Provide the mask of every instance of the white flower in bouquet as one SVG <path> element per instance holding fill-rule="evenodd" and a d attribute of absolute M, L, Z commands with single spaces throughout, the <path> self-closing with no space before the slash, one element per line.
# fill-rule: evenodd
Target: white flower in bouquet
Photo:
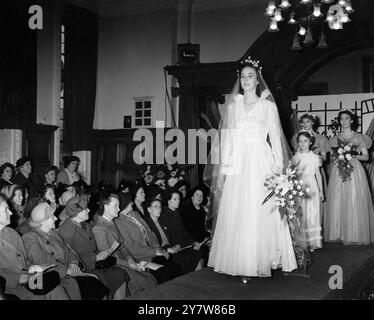
<path fill-rule="evenodd" d="M 301 191 L 299 193 L 300 198 L 301 197 L 305 194 Z"/>
<path fill-rule="evenodd" d="M 164 179 L 160 179 L 156 181 L 155 184 L 161 186 L 163 186 L 165 183 Z"/>
<path fill-rule="evenodd" d="M 341 154 L 337 157 L 341 160 L 344 160 L 344 155 Z"/>
<path fill-rule="evenodd" d="M 295 204 L 295 201 L 293 200 L 292 200 L 288 203 L 292 206 L 296 205 Z"/>
<path fill-rule="evenodd" d="M 175 177 L 177 173 L 176 171 L 173 171 L 170 173 L 171 177 Z"/>
<path fill-rule="evenodd" d="M 294 189 L 292 192 L 293 195 L 296 195 L 297 193 L 296 189 L 295 191 Z"/>
<path fill-rule="evenodd" d="M 341 155 L 345 152 L 344 151 L 342 148 L 339 148 L 337 152 Z"/>
<path fill-rule="evenodd" d="M 310 192 L 310 188 L 307 187 L 305 190 L 307 194 L 308 193 Z"/>
<path fill-rule="evenodd" d="M 170 187 L 174 187 L 175 184 L 179 181 L 178 178 L 173 177 L 169 178 L 168 183 L 168 184 Z"/>
<path fill-rule="evenodd" d="M 350 151 L 351 149 L 352 148 L 348 145 L 344 146 L 344 148 L 345 151 Z"/>
<path fill-rule="evenodd" d="M 182 176 L 185 175 L 185 171 L 183 169 L 180 173 Z"/>
<path fill-rule="evenodd" d="M 299 184 L 302 185 L 304 184 L 304 181 L 303 180 L 299 180 Z"/>
<path fill-rule="evenodd" d="M 289 199 L 292 199 L 293 197 L 293 195 L 289 195 Z"/>
<path fill-rule="evenodd" d="M 350 161 L 351 159 L 352 161 L 352 157 L 351 154 L 347 153 L 349 154 L 346 154 L 346 159 Z"/>
<path fill-rule="evenodd" d="M 144 179 L 144 181 L 148 184 L 150 184 L 151 183 L 153 179 L 153 175 L 146 175 Z"/>

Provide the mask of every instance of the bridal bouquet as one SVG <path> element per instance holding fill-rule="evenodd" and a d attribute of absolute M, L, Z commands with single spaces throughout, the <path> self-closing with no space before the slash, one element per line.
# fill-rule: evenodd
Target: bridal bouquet
<path fill-rule="evenodd" d="M 298 170 L 296 166 L 291 163 L 291 160 L 283 173 L 277 173 L 267 176 L 265 182 L 265 186 L 271 191 L 261 204 L 265 204 L 270 198 L 274 196 L 275 202 L 275 206 L 279 211 L 282 217 L 286 216 L 289 221 L 299 223 L 299 217 L 296 215 L 297 209 L 301 201 L 309 191 L 300 178 L 302 171 Z"/>
<path fill-rule="evenodd" d="M 353 156 L 358 154 L 358 149 L 357 145 L 351 143 L 350 141 L 337 138 L 337 147 L 332 147 L 333 152 L 332 155 L 334 163 L 336 164 L 339 172 L 340 177 L 342 178 L 343 182 L 350 181 L 351 179 L 351 174 L 354 170 L 354 168 L 350 161 L 353 157 Z"/>
<path fill-rule="evenodd" d="M 305 246 L 297 239 L 297 235 L 302 236 L 303 232 L 300 219 L 300 210 L 297 210 L 301 201 L 307 194 L 310 190 L 309 189 L 300 178 L 302 174 L 302 171 L 298 170 L 296 165 L 292 165 L 291 160 L 283 173 L 277 173 L 268 176 L 265 181 L 265 186 L 271 191 L 262 204 L 266 203 L 273 195 L 275 200 L 275 205 L 274 209 L 278 209 L 282 218 L 286 215 L 289 228 L 298 268 L 301 272 L 300 275 L 307 276 L 306 268 L 311 262 L 309 253 Z"/>

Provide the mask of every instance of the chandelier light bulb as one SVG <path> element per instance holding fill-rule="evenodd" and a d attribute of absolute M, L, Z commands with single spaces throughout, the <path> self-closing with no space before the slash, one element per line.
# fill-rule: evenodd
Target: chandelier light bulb
<path fill-rule="evenodd" d="M 299 35 L 304 36 L 306 33 L 306 29 L 302 26 L 300 26 L 299 30 L 298 34 L 299 32 Z"/>
<path fill-rule="evenodd" d="M 320 17 L 322 15 L 320 5 L 318 4 L 314 4 L 314 8 L 313 15 L 315 17 Z"/>
<path fill-rule="evenodd" d="M 303 4 L 307 4 L 311 3 L 311 0 L 301 0 L 300 3 Z"/>
<path fill-rule="evenodd" d="M 345 6 L 347 2 L 345 1 L 347 0 L 339 0 L 338 4 L 341 6 Z"/>
<path fill-rule="evenodd" d="M 270 17 L 274 15 L 274 9 L 271 9 L 267 8 L 265 12 L 265 15 Z"/>
<path fill-rule="evenodd" d="M 351 21 L 348 16 L 347 14 L 343 14 L 341 17 L 341 21 L 342 23 L 346 23 Z"/>
<path fill-rule="evenodd" d="M 280 5 L 281 8 L 287 8 L 291 6 L 291 3 L 290 5 L 289 0 L 282 0 L 281 4 Z"/>
<path fill-rule="evenodd" d="M 267 10 L 272 10 L 273 12 L 276 8 L 275 3 L 274 1 L 269 1 L 268 4 Z"/>
<path fill-rule="evenodd" d="M 332 0 L 321 0 L 321 2 L 326 4 L 331 3 L 334 1 Z"/>
<path fill-rule="evenodd" d="M 330 15 L 327 15 L 326 21 L 329 22 L 331 22 L 333 20 L 333 16 L 329 14 Z"/>
<path fill-rule="evenodd" d="M 343 29 L 343 25 L 340 21 L 336 21 L 336 23 L 335 21 L 332 27 L 334 30 L 339 30 Z"/>
<path fill-rule="evenodd" d="M 282 14 L 281 16 L 281 11 L 278 7 L 275 11 L 274 15 L 274 19 L 278 22 L 282 21 L 283 19 Z"/>
<path fill-rule="evenodd" d="M 294 18 L 294 14 L 292 14 L 291 13 L 290 18 L 288 22 L 290 24 L 294 24 L 292 25 L 297 24 L 297 22 Z"/>
<path fill-rule="evenodd" d="M 277 23 L 278 22 L 274 19 L 273 18 L 270 22 L 269 31 L 272 32 L 277 32 L 279 31 Z"/>
<path fill-rule="evenodd" d="M 348 13 L 352 13 L 354 11 L 352 7 L 351 2 L 350 0 L 348 0 L 347 2 L 346 0 L 346 5 L 345 9 Z"/>

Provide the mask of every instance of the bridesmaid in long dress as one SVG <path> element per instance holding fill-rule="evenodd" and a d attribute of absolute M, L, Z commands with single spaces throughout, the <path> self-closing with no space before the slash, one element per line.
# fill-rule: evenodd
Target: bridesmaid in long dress
<path fill-rule="evenodd" d="M 327 181 L 328 181 L 325 170 L 323 165 L 327 160 L 327 154 L 331 152 L 331 149 L 329 141 L 326 137 L 316 132 L 315 128 L 319 119 L 314 115 L 306 113 L 300 117 L 300 121 L 302 129 L 309 131 L 313 134 L 315 141 L 312 147 L 312 151 L 316 154 L 320 156 L 322 161 L 322 165 L 320 168 L 322 178 L 323 188 L 323 192 L 326 196 L 327 190 Z M 291 144 L 295 152 L 298 151 L 298 144 L 296 140 L 297 133 L 291 138 Z M 321 221 L 323 221 L 323 218 L 326 211 L 326 201 L 322 201 L 320 211 L 321 217 Z"/>
<path fill-rule="evenodd" d="M 325 237 L 325 241 L 342 241 L 345 245 L 352 244 L 368 244 L 374 241 L 374 211 L 368 181 L 363 167 L 360 161 L 366 161 L 369 159 L 368 150 L 371 146 L 372 142 L 369 137 L 358 133 L 353 130 L 355 123 L 355 116 L 351 111 L 344 110 L 339 113 L 338 118 L 342 131 L 330 140 L 331 147 L 337 147 L 338 143 L 338 139 L 345 140 L 357 146 L 359 154 L 353 157 L 350 163 L 353 167 L 350 180 L 344 182 L 340 176 L 338 167 L 334 163 L 330 178 L 327 195 L 327 212 L 324 225 Z"/>

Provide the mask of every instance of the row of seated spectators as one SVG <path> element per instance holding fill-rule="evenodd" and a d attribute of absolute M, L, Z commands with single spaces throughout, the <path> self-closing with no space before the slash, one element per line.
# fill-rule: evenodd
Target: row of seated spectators
<path fill-rule="evenodd" d="M 205 229 L 205 220 L 206 212 L 203 206 L 206 201 L 204 188 L 196 187 L 187 195 L 187 185 L 183 180 L 172 189 L 164 190 L 155 185 L 147 186 L 138 181 L 131 183 L 123 180 L 117 189 L 104 182 L 99 183 L 98 188 L 87 186 L 80 178 L 71 184 L 71 180 L 56 185 L 56 173 L 55 178 L 44 182 L 37 187 L 34 194 L 30 191 L 29 182 L 19 185 L 4 177 L 8 183 L 2 186 L 0 196 L 0 298 L 11 299 L 124 299 L 179 276 L 206 266 L 210 244 L 210 235 Z M 18 168 L 24 165 L 32 167 L 29 159 L 16 162 Z"/>

